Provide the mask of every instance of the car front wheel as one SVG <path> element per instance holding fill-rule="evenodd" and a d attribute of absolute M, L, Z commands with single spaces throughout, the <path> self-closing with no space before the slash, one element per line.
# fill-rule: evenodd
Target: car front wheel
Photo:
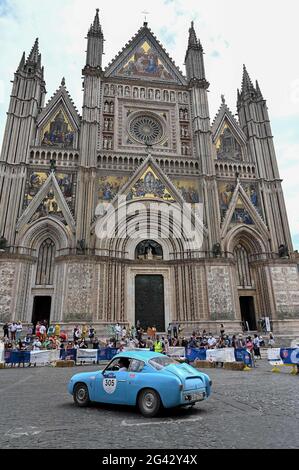
<path fill-rule="evenodd" d="M 160 409 L 161 405 L 161 400 L 159 395 L 155 390 L 151 389 L 145 389 L 143 390 L 142 390 L 138 398 L 138 406 L 140 411 L 143 416 L 148 417 L 155 417 L 158 413 Z"/>
<path fill-rule="evenodd" d="M 89 395 L 88 388 L 85 384 L 81 383 L 76 385 L 74 391 L 74 400 L 78 407 L 86 407 L 89 405 L 90 401 Z"/>

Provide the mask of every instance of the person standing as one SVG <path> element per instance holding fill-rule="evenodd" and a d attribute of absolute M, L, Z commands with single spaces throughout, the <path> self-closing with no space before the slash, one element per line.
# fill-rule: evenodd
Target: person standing
<path fill-rule="evenodd" d="M 225 329 L 223 324 L 221 324 L 220 327 L 220 336 L 223 337 L 224 337 Z"/>
<path fill-rule="evenodd" d="M 3 327 L 3 330 L 4 338 L 8 338 L 9 340 L 9 326 L 7 322 L 6 322 Z"/>
<path fill-rule="evenodd" d="M 41 323 L 39 332 L 40 334 L 40 341 L 43 342 L 44 342 L 46 338 L 46 334 L 47 330 L 45 325 Z"/>
<path fill-rule="evenodd" d="M 91 324 L 89 330 L 88 335 L 90 340 L 92 343 L 95 337 L 95 334 L 96 332 L 93 326 Z"/>
<path fill-rule="evenodd" d="M 274 348 L 273 347 L 275 343 L 275 341 L 274 336 L 272 332 L 269 332 L 269 337 L 268 344 L 270 348 Z"/>
<path fill-rule="evenodd" d="M 20 339 L 21 339 L 23 327 L 21 322 L 19 322 L 21 321 L 17 322 L 16 329 L 16 340 L 18 343 Z"/>
<path fill-rule="evenodd" d="M 13 322 L 10 327 L 11 339 L 11 341 L 15 341 L 16 339 L 16 332 L 17 326 L 15 322 Z"/>
<path fill-rule="evenodd" d="M 114 328 L 115 332 L 115 337 L 117 341 L 121 338 L 122 330 L 122 329 L 119 323 L 117 323 Z"/>
<path fill-rule="evenodd" d="M 236 349 L 242 349 L 246 347 L 246 343 L 245 339 L 244 339 L 242 334 L 240 333 L 238 336 L 238 337 L 235 342 L 236 346 Z"/>
<path fill-rule="evenodd" d="M 261 360 L 260 347 L 260 342 L 259 338 L 257 334 L 254 334 L 253 345 L 253 350 L 255 357 L 260 358 Z"/>
<path fill-rule="evenodd" d="M 154 345 L 154 352 L 158 353 L 162 353 L 164 348 L 163 345 L 162 341 L 160 341 L 160 337 L 158 335 L 156 340 L 156 342 L 155 340 L 153 347 Z"/>

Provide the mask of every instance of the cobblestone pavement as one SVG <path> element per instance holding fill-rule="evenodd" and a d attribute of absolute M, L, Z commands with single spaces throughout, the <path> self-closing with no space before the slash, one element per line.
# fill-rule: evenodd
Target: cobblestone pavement
<path fill-rule="evenodd" d="M 72 397 L 66 392 L 66 383 L 75 372 L 95 370 L 95 367 L 84 367 L 74 369 L 44 368 L 22 368 L 0 370 L 0 448 L 72 448 L 124 449 L 135 448 L 145 449 L 224 448 L 299 448 L 299 376 L 291 376 L 289 367 L 279 374 L 271 373 L 271 368 L 267 362 L 263 360 L 258 363 L 257 368 L 249 372 L 230 371 L 221 369 L 207 370 L 213 382 L 213 393 L 210 399 L 197 405 L 192 409 L 179 409 L 164 411 L 156 419 L 145 419 L 134 408 L 103 405 L 97 404 L 85 409 L 79 409 L 73 404 Z"/>

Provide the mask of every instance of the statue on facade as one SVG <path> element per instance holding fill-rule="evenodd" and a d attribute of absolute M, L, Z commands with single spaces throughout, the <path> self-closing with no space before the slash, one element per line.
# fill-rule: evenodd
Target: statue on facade
<path fill-rule="evenodd" d="M 288 245 L 281 244 L 279 247 L 278 253 L 280 258 L 288 258 L 289 256 L 289 250 L 287 246 Z"/>
<path fill-rule="evenodd" d="M 50 162 L 50 168 L 51 172 L 55 173 L 57 168 L 56 167 L 56 161 L 55 159 L 51 159 Z"/>
<path fill-rule="evenodd" d="M 84 254 L 86 249 L 86 243 L 85 239 L 81 239 L 83 240 L 79 240 L 77 244 L 77 249 L 80 254 Z"/>
<path fill-rule="evenodd" d="M 5 251 L 7 248 L 7 239 L 3 236 L 1 236 L 0 239 L 0 251 Z"/>
<path fill-rule="evenodd" d="M 220 257 L 222 253 L 221 248 L 221 247 L 220 243 L 215 243 L 217 244 L 214 244 L 212 251 L 213 252 L 213 256 L 216 257 Z"/>

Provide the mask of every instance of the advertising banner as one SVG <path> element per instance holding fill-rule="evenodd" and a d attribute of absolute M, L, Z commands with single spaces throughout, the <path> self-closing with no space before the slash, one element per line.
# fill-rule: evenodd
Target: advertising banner
<path fill-rule="evenodd" d="M 280 348 L 269 348 L 268 351 L 268 360 L 271 365 L 275 366 L 279 365 L 283 365 L 283 362 L 280 355 Z"/>
<path fill-rule="evenodd" d="M 211 362 L 235 362 L 235 352 L 234 348 L 223 348 L 221 349 L 217 349 L 207 350 L 206 353 L 206 359 Z"/>
<path fill-rule="evenodd" d="M 290 365 L 299 365 L 299 348 L 283 348 L 285 349 L 280 349 L 280 358 L 282 359 L 283 363 L 283 364 Z"/>
<path fill-rule="evenodd" d="M 5 362 L 4 351 L 4 343 L 0 342 L 0 363 L 4 363 Z"/>
<path fill-rule="evenodd" d="M 89 363 L 97 362 L 98 358 L 98 350 L 94 349 L 78 349 L 77 352 L 77 362 L 91 362 Z"/>
<path fill-rule="evenodd" d="M 206 350 L 204 349 L 186 348 L 185 351 L 185 356 L 190 362 L 194 362 L 196 359 L 201 360 L 206 360 Z"/>
<path fill-rule="evenodd" d="M 252 366 L 252 359 L 250 354 L 248 350 L 244 348 L 239 348 L 241 349 L 235 349 L 234 353 L 235 355 L 235 360 L 238 362 L 244 362 L 244 364 L 248 366 Z"/>
<path fill-rule="evenodd" d="M 169 356 L 175 358 L 185 358 L 186 351 L 184 347 L 169 347 L 169 352 L 168 350 L 167 356 Z"/>

